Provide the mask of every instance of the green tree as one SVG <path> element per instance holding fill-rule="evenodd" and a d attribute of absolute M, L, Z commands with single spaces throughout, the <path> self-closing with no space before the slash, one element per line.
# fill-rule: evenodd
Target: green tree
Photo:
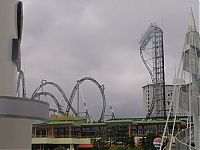
<path fill-rule="evenodd" d="M 123 146 L 118 146 L 114 149 L 117 150 L 126 150 L 127 148 Z"/>
<path fill-rule="evenodd" d="M 109 146 L 108 145 L 108 138 L 104 136 L 100 137 L 102 138 L 95 137 L 91 139 L 91 144 L 93 144 L 93 150 L 107 150 Z"/>
<path fill-rule="evenodd" d="M 121 145 L 126 146 L 132 144 L 132 146 L 134 142 L 134 138 L 130 137 L 132 138 L 129 137 L 128 132 L 128 127 L 126 127 L 112 126 L 111 128 L 110 126 L 109 132 L 107 136 L 109 137 L 110 145 L 114 144 L 115 145 Z"/>
<path fill-rule="evenodd" d="M 100 136 L 101 137 L 97 137 L 97 135 L 91 139 L 91 144 L 93 144 L 93 148 L 94 150 L 107 149 L 113 145 L 117 147 L 115 147 L 113 148 L 118 148 L 118 145 L 119 146 L 121 146 L 127 149 L 129 147 L 134 148 L 135 146 L 135 141 L 134 136 L 129 137 L 128 132 L 128 128 L 126 127 L 111 126 L 105 134 Z M 112 148 L 111 148 L 109 149 L 114 149 Z M 120 147 L 119 148 L 122 148 Z"/>
<path fill-rule="evenodd" d="M 143 150 L 143 148 L 139 147 L 133 147 L 135 148 L 128 147 L 128 149 L 126 150 Z"/>
<path fill-rule="evenodd" d="M 109 150 L 126 150 L 128 149 L 124 146 L 117 146 L 113 147 L 110 147 Z"/>
<path fill-rule="evenodd" d="M 55 150 L 66 150 L 66 148 L 60 145 L 57 147 L 53 149 Z"/>
<path fill-rule="evenodd" d="M 132 136 L 128 137 L 125 142 L 125 145 L 127 145 L 131 148 L 134 148 L 135 146 L 135 138 L 133 134 Z"/>
<path fill-rule="evenodd" d="M 155 146 L 153 144 L 153 140 L 157 137 L 158 137 L 160 136 L 155 133 L 149 133 L 148 135 L 147 133 L 146 139 L 144 136 L 142 139 L 142 148 L 145 150 L 156 150 Z"/>

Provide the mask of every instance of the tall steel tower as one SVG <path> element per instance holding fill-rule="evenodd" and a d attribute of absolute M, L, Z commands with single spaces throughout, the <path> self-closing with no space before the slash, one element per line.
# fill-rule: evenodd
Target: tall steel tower
<path fill-rule="evenodd" d="M 149 73 L 152 81 L 153 87 L 153 97 L 151 105 L 148 111 L 147 118 L 154 117 L 166 117 L 166 112 L 165 93 L 165 83 L 164 64 L 164 57 L 163 38 L 163 32 L 161 28 L 154 24 L 150 24 L 150 26 L 143 36 L 142 37 L 140 41 L 140 54 L 141 58 Z"/>

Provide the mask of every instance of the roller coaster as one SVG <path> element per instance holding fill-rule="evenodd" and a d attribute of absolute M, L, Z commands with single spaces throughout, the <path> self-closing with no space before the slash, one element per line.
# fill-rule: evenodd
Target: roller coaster
<path fill-rule="evenodd" d="M 162 29 L 155 24 L 150 24 L 149 28 L 147 30 L 142 37 L 140 41 L 140 55 L 142 60 L 150 75 L 152 81 L 153 89 L 153 98 L 151 103 L 151 107 L 148 109 L 148 113 L 146 117 L 146 118 L 157 117 L 162 117 L 166 118 L 165 89 L 165 82 L 164 63 L 164 57 L 163 38 L 163 33 Z"/>
<path fill-rule="evenodd" d="M 87 80 L 92 82 L 96 85 L 97 85 L 98 88 L 101 93 L 102 98 L 103 102 L 103 106 L 101 116 L 99 120 L 101 121 L 103 120 L 105 115 L 103 114 L 105 114 L 106 104 L 106 100 L 104 92 L 104 86 L 102 86 L 94 79 L 90 77 L 85 77 L 77 81 L 77 83 L 73 89 L 70 95 L 69 101 L 70 103 L 71 104 L 67 106 L 66 113 L 69 114 L 70 108 L 69 106 L 72 104 L 74 97 L 76 93 L 79 89 L 79 87 L 84 81 L 88 81 Z"/>
<path fill-rule="evenodd" d="M 71 104 L 68 99 L 64 91 L 58 84 L 51 82 L 42 82 L 44 83 L 40 83 L 42 84 L 37 88 L 36 89 L 33 93 L 31 97 L 31 99 L 34 99 L 35 96 L 41 88 L 42 90 L 44 86 L 50 85 L 57 89 L 61 94 L 64 99 L 67 103 L 71 109 L 74 115 L 77 116 L 78 115 L 76 110 L 71 106 Z M 43 91 L 42 91 L 40 95 L 45 95 Z"/>
<path fill-rule="evenodd" d="M 106 98 L 105 93 L 104 94 L 105 90 L 104 85 L 98 84 L 100 83 L 93 78 L 89 77 L 85 77 L 78 80 L 71 93 L 69 98 L 68 100 L 67 96 L 62 88 L 57 84 L 53 82 L 49 82 L 47 81 L 43 82 L 36 88 L 31 97 L 31 99 L 40 100 L 40 96 L 47 96 L 51 98 L 55 104 L 57 108 L 58 109 L 54 109 L 50 108 L 50 111 L 57 112 L 58 114 L 65 115 L 69 115 L 70 111 L 76 116 L 78 117 L 80 115 L 79 108 L 79 91 L 80 85 L 84 82 L 89 81 L 95 84 L 100 92 L 101 93 L 102 101 L 102 108 L 100 117 L 98 121 L 99 122 L 103 122 L 105 118 L 105 116 L 110 116 L 109 120 L 110 119 L 114 119 L 115 117 L 113 109 L 109 102 Z M 26 97 L 26 93 L 25 80 L 23 71 L 20 71 L 18 75 L 17 86 L 16 95 L 19 97 Z M 62 106 L 57 98 L 51 92 L 45 91 L 44 92 L 44 87 L 46 87 L 47 86 L 51 86 L 57 90 L 61 95 L 64 99 L 67 105 L 66 106 L 64 110 L 64 106 Z M 88 117 L 90 123 L 90 116 L 88 111 L 86 102 L 82 103 L 84 104 L 86 117 Z M 74 99 L 74 98 L 77 93 L 77 110 L 72 106 Z M 110 114 L 106 114 L 106 110 L 107 106 L 110 111 Z M 22 95 L 20 95 L 20 85 L 22 85 Z M 109 106 L 106 105 L 108 105 L 109 103 Z"/>

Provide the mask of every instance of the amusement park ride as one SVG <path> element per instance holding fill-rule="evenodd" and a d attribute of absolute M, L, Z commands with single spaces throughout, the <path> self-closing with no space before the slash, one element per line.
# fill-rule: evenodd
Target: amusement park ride
<path fill-rule="evenodd" d="M 146 118 L 158 117 L 162 118 L 166 118 L 166 114 L 165 89 L 165 83 L 164 64 L 164 56 L 163 37 L 163 33 L 162 29 L 155 24 L 151 24 L 149 28 L 147 30 L 142 37 L 140 41 L 140 54 L 141 58 L 149 73 L 152 81 L 153 89 L 153 98 L 151 104 L 151 106 L 148 111 Z"/>
<path fill-rule="evenodd" d="M 53 82 L 49 82 L 47 81 L 43 82 L 36 88 L 31 97 L 31 99 L 40 99 L 40 96 L 49 96 L 54 102 L 56 104 L 57 110 L 50 108 L 50 111 L 53 111 L 59 113 L 57 114 L 65 115 L 69 115 L 71 109 L 71 111 L 75 116 L 79 116 L 80 115 L 79 104 L 80 86 L 83 82 L 88 81 L 90 81 L 96 85 L 99 90 L 100 91 L 103 103 L 101 114 L 99 119 L 98 122 L 103 122 L 106 116 L 110 116 L 110 119 L 114 119 L 115 117 L 113 109 L 111 105 L 110 104 L 110 102 L 106 101 L 106 97 L 104 93 L 105 90 L 104 85 L 99 84 L 96 80 L 90 77 L 85 77 L 79 80 L 78 80 L 71 93 L 69 98 L 68 100 L 67 96 L 62 88 L 57 84 Z M 20 97 L 26 97 L 26 93 L 25 80 L 23 71 L 20 71 L 18 75 L 16 95 Z M 51 92 L 45 91 L 44 92 L 44 87 L 47 86 L 51 86 L 55 88 L 59 91 L 66 103 L 67 104 L 65 110 L 64 110 L 59 101 Z M 84 101 L 85 113 L 89 120 L 89 122 L 91 121 L 90 118 L 89 111 L 88 111 L 86 102 Z M 77 94 L 77 111 L 72 105 L 73 101 L 76 94 Z M 20 95 L 20 87 L 22 90 L 22 95 Z M 106 111 L 106 108 L 110 109 L 110 111 Z M 111 114 L 106 114 L 108 112 Z M 107 108 L 108 103 L 109 105 Z"/>
<path fill-rule="evenodd" d="M 4 39 L 0 41 L 0 57 L 3 61 L 0 65 L 3 71 L 0 75 L 0 104 L 0 120 L 1 126 L 0 147 L 4 147 L 8 149 L 16 146 L 22 149 L 30 149 L 31 141 L 31 128 L 33 121 L 46 122 L 48 117 L 48 111 L 52 111 L 52 110 L 61 115 L 71 115 L 72 112 L 76 117 L 80 117 L 80 101 L 79 97 L 80 93 L 80 85 L 86 81 L 90 81 L 96 85 L 101 94 L 102 102 L 102 109 L 98 122 L 103 122 L 108 115 L 111 120 L 115 118 L 114 112 L 108 100 L 106 99 L 104 86 L 100 84 L 93 78 L 89 77 L 85 77 L 77 81 L 68 99 L 66 94 L 62 88 L 56 83 L 47 81 L 41 83 L 34 91 L 30 99 L 27 99 L 24 73 L 21 69 L 21 65 L 20 48 L 22 32 L 22 3 L 15 0 L 4 0 L 0 2 L 0 13 L 4 15 L 0 16 L 0 20 L 3 22 L 1 32 L 5 35 Z M 200 60 L 200 38 L 195 23 L 193 14 L 191 14 L 188 30 L 186 37 L 183 53 L 177 76 L 177 79 L 182 79 L 186 77 L 187 84 L 178 83 L 174 86 L 173 97 L 168 110 L 166 109 L 165 92 L 164 54 L 163 39 L 163 30 L 155 24 L 151 24 L 150 26 L 143 36 L 140 42 L 140 56 L 150 75 L 153 86 L 153 99 L 146 118 L 163 118 L 167 120 L 165 125 L 160 148 L 161 149 L 164 139 L 167 135 L 167 132 L 171 109 L 172 105 L 176 105 L 173 128 L 172 131 L 169 148 L 171 150 L 177 113 L 179 108 L 187 112 L 189 120 L 188 127 L 187 138 L 181 139 L 176 136 L 177 145 L 181 144 L 189 147 L 180 149 L 179 150 L 193 149 L 191 146 L 193 142 L 198 150 L 200 146 L 200 81 L 199 58 Z M 58 98 L 52 93 L 43 89 L 47 86 L 51 86 L 57 90 L 65 101 L 66 102 L 64 108 Z M 47 96 L 51 98 L 55 104 L 57 108 L 56 110 L 49 108 L 48 104 L 40 101 L 40 96 Z M 84 100 L 85 113 L 90 123 L 90 115 L 85 101 Z M 77 109 L 74 108 L 73 103 L 75 96 L 77 97 Z M 25 131 L 17 130 L 8 130 L 14 128 L 15 126 L 19 126 Z M 12 56 L 10 56 L 10 50 L 8 46 L 12 42 Z M 13 135 L 13 141 L 10 141 L 10 137 L 5 134 Z M 18 80 L 15 76 L 18 71 Z M 110 114 L 106 113 L 109 108 Z M 22 87 L 22 93 L 19 91 Z M 37 113 L 34 109 L 38 109 Z M 188 107 L 183 106 L 188 104 Z M 17 87 L 15 86 L 17 81 Z M 11 109 L 17 107 L 17 109 Z"/>
<path fill-rule="evenodd" d="M 153 97 L 152 101 L 151 106 L 146 117 L 147 119 L 157 117 L 166 119 L 166 123 L 164 129 L 161 143 L 159 149 L 162 149 L 163 142 L 166 137 L 170 139 L 168 149 L 171 150 L 173 145 L 174 137 L 175 136 L 176 143 L 176 150 L 198 150 L 200 147 L 200 98 L 199 100 L 200 94 L 200 60 L 200 37 L 196 27 L 195 20 L 191 9 L 191 13 L 189 22 L 188 31 L 186 34 L 185 42 L 181 60 L 179 67 L 177 76 L 176 77 L 177 81 L 185 81 L 175 83 L 171 102 L 168 110 L 166 110 L 165 101 L 165 89 L 164 66 L 163 39 L 163 30 L 153 23 L 150 26 L 143 36 L 140 42 L 140 53 L 142 60 L 148 71 L 151 77 L 153 86 Z M 177 115 L 180 110 L 185 112 L 188 116 L 187 129 L 182 131 L 176 135 L 174 135 L 175 123 Z M 173 127 L 171 135 L 168 134 L 168 125 L 173 105 L 175 105 L 176 110 L 173 117 L 174 121 Z"/>

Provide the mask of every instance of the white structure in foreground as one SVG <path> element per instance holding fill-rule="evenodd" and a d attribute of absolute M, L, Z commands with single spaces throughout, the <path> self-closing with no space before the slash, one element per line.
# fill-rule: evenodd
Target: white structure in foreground
<path fill-rule="evenodd" d="M 22 13 L 22 2 L 15 0 L 0 0 L 0 61 L 0 122 L 0 149 L 21 149 L 31 149 L 32 129 L 32 123 L 42 122 L 47 121 L 48 117 L 48 112 L 49 108 L 48 104 L 40 101 L 32 100 L 24 98 L 16 98 L 16 81 L 17 71 L 20 71 L 21 61 L 20 48 L 22 33 L 23 18 Z"/>
<path fill-rule="evenodd" d="M 189 96 L 188 101 L 189 105 L 189 109 L 184 109 L 187 111 L 192 115 L 193 115 L 194 131 L 194 139 L 195 147 L 199 149 L 200 147 L 200 100 L 200 84 L 199 86 L 200 80 L 200 60 L 199 62 L 200 56 L 200 37 L 196 27 L 195 20 L 192 12 L 191 14 L 188 28 L 188 32 L 186 34 L 182 61 L 183 73 L 187 73 L 189 77 L 189 81 L 187 81 L 193 83 L 191 84 L 190 85 L 188 90 Z"/>
<path fill-rule="evenodd" d="M 189 24 L 188 28 L 188 32 L 186 34 L 185 42 L 181 60 L 178 71 L 177 78 L 178 79 L 182 79 L 183 77 L 187 84 L 184 85 L 184 86 L 180 83 L 176 85 L 173 94 L 174 95 L 172 100 L 170 103 L 170 108 L 172 108 L 172 104 L 176 106 L 173 127 L 171 134 L 170 142 L 169 146 L 169 150 L 173 149 L 172 148 L 173 139 L 176 116 L 178 113 L 179 109 L 181 109 L 188 113 L 188 121 L 189 119 L 187 126 L 188 128 L 178 133 L 175 138 L 176 144 L 176 150 L 199 150 L 200 148 L 200 37 L 195 24 L 195 20 L 192 12 L 191 12 Z M 171 115 L 168 115 L 163 134 L 161 143 L 163 143 L 165 137 L 167 132 L 167 128 L 169 121 L 169 116 Z M 193 120 L 191 119 L 193 116 Z M 161 144 L 160 149 L 162 145 L 163 144 Z"/>

